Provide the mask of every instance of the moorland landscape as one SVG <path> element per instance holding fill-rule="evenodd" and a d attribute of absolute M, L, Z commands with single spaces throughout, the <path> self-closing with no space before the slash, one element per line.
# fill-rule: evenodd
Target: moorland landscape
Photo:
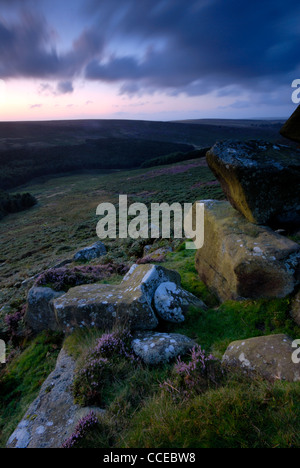
<path fill-rule="evenodd" d="M 299 151 L 294 144 L 280 135 L 283 120 L 163 122 L 91 121 L 0 123 L 0 188 L 6 201 L 0 223 L 0 338 L 7 343 L 7 363 L 0 368 L 0 443 L 2 447 L 185 448 L 219 447 L 242 448 L 300 447 L 300 393 L 299 374 L 291 361 L 284 361 L 291 351 L 291 340 L 300 337 L 299 300 L 299 223 L 290 216 L 299 197 L 297 189 L 285 216 L 279 218 L 277 206 L 271 214 L 260 202 L 259 213 L 265 220 L 258 222 L 240 208 L 231 184 L 222 171 L 222 141 L 231 156 L 245 145 L 244 153 L 256 144 L 255 157 L 263 178 L 265 152 L 274 166 L 286 151 L 297 161 Z M 118 206 L 119 194 L 127 194 L 131 203 L 192 203 L 206 199 L 206 244 L 198 251 L 185 249 L 185 239 L 104 239 L 100 244 L 96 234 L 96 208 L 100 203 L 110 202 Z M 287 164 L 285 170 L 298 181 L 297 163 Z M 31 202 L 14 206 L 22 196 Z M 244 358 L 240 359 L 239 346 L 245 346 Z M 254 202 L 250 215 L 258 213 Z M 272 190 L 266 185 L 265 200 Z M 110 313 L 110 305 L 116 308 L 116 315 Z M 131 295 L 131 287 L 139 296 Z M 254 359 L 261 352 L 261 360 Z"/>

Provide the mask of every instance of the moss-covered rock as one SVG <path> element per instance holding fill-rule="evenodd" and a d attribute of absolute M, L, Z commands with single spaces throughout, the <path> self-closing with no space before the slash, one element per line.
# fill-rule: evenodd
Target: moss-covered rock
<path fill-rule="evenodd" d="M 164 282 L 156 290 L 154 298 L 155 310 L 157 313 L 163 320 L 174 323 L 180 323 L 184 321 L 186 314 L 192 306 L 203 310 L 207 310 L 207 307 L 203 301 L 174 283 L 170 282 Z"/>
<path fill-rule="evenodd" d="M 233 207 L 239 211 L 252 223 L 278 226 L 286 224 L 300 225 L 300 155 L 298 151 L 291 148 L 260 141 L 254 141 L 242 142 L 230 140 L 217 143 L 207 154 L 207 163 L 220 182 L 223 190 Z"/>
<path fill-rule="evenodd" d="M 196 252 L 196 268 L 202 281 L 206 283 L 221 300 L 251 298 L 249 299 L 270 298 L 282 298 L 293 292 L 294 288 L 300 282 L 300 245 L 282 236 L 268 228 L 249 223 L 237 211 L 232 208 L 228 202 L 204 201 L 205 207 L 205 235 L 204 246 Z"/>
<path fill-rule="evenodd" d="M 260 375 L 264 378 L 271 381 L 280 380 L 291 382 L 300 382 L 300 364 L 293 363 L 292 356 L 295 350 L 292 345 L 293 340 L 282 334 L 274 335 L 252 338 L 244 341 L 237 341 L 230 344 L 223 357 L 223 363 L 227 366 L 239 367 L 251 373 L 253 372 Z"/>

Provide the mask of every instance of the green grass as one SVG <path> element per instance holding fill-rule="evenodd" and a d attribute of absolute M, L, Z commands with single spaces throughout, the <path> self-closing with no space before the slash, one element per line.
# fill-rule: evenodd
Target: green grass
<path fill-rule="evenodd" d="M 53 333 L 44 332 L 33 340 L 27 348 L 13 359 L 4 369 L 0 378 L 0 447 L 4 446 L 8 438 L 15 429 L 27 410 L 29 405 L 37 395 L 42 384 L 54 368 L 61 344 L 61 336 Z"/>
<path fill-rule="evenodd" d="M 132 448 L 207 448 L 300 448 L 300 384 L 289 384 L 277 383 L 273 385 L 264 382 L 254 381 L 235 382 L 232 375 L 232 380 L 226 385 L 216 390 L 209 390 L 206 394 L 196 397 L 181 404 L 176 404 L 167 396 L 161 393 L 156 395 L 146 403 L 143 409 L 134 416 L 129 429 L 122 439 L 122 447 Z"/>

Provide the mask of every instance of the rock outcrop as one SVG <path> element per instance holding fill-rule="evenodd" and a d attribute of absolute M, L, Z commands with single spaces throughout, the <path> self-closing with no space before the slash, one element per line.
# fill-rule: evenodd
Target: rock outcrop
<path fill-rule="evenodd" d="M 27 324 L 35 331 L 41 331 L 46 329 L 71 333 L 75 328 L 92 327 L 97 327 L 101 329 L 111 329 L 116 324 L 121 324 L 129 327 L 133 330 L 154 330 L 158 324 L 158 320 L 155 314 L 155 302 L 158 315 L 164 319 L 175 323 L 183 321 L 189 306 L 193 305 L 202 309 L 207 308 L 203 302 L 191 294 L 181 288 L 181 277 L 177 272 L 165 269 L 161 266 L 149 264 L 145 265 L 133 265 L 120 285 L 94 284 L 88 284 L 72 288 L 66 293 L 57 293 L 49 288 L 35 287 L 30 291 L 28 299 L 29 303 L 26 319 Z"/>
<path fill-rule="evenodd" d="M 233 207 L 243 214 L 247 220 L 253 223 L 280 227 L 280 225 L 300 225 L 300 152 L 291 148 L 260 141 L 241 142 L 230 140 L 229 141 L 219 142 L 207 153 L 207 163 L 220 182 L 223 190 Z"/>
<path fill-rule="evenodd" d="M 100 257 L 106 255 L 107 251 L 105 245 L 101 242 L 99 241 L 97 242 L 91 246 L 82 249 L 75 254 L 73 258 L 74 261 L 83 261 L 83 262 L 92 260 Z"/>
<path fill-rule="evenodd" d="M 8 440 L 7 448 L 60 448 L 63 442 L 70 437 L 73 432 L 78 421 L 92 410 L 89 408 L 81 408 L 73 403 L 73 396 L 70 388 L 74 377 L 75 365 L 74 361 L 63 349 L 58 358 L 55 370 L 51 373 L 42 386 L 39 395 L 29 408 L 24 417 Z M 102 410 L 93 408 L 96 414 Z"/>
<path fill-rule="evenodd" d="M 293 292 L 294 288 L 300 282 L 300 245 L 276 233 L 269 228 L 255 225 L 250 223 L 226 202 L 208 200 L 200 202 L 205 204 L 205 239 L 203 248 L 199 249 L 196 255 L 196 268 L 202 280 L 216 293 L 220 300 L 251 298 L 255 299 L 262 298 L 282 298 Z"/>
<path fill-rule="evenodd" d="M 292 356 L 295 350 L 292 345 L 293 341 L 286 335 L 281 334 L 277 335 L 264 336 L 231 343 L 228 348 L 223 357 L 223 364 L 232 367 L 238 367 L 250 373 L 258 374 L 270 381 L 281 380 L 291 382 L 300 382 L 300 364 L 293 363 Z"/>
<path fill-rule="evenodd" d="M 165 282 L 160 285 L 155 292 L 154 299 L 155 310 L 157 313 L 163 320 L 174 323 L 180 323 L 185 320 L 185 316 L 191 306 L 193 306 L 203 310 L 207 310 L 207 306 L 199 299 L 195 296 L 174 283 L 170 282 Z"/>
<path fill-rule="evenodd" d="M 180 284 L 181 279 L 179 274 L 173 271 L 164 268 L 160 266 L 148 265 L 134 265 L 127 274 L 120 285 L 107 285 L 103 284 L 85 285 L 70 289 L 67 293 L 54 301 L 54 310 L 56 319 L 61 329 L 65 332 L 72 332 L 75 328 L 82 327 L 97 327 L 101 329 L 111 329 L 116 323 L 120 323 L 129 327 L 133 330 L 151 330 L 156 328 L 158 321 L 152 307 L 152 303 L 155 291 L 162 282 L 171 281 Z"/>
<path fill-rule="evenodd" d="M 169 362 L 171 360 L 180 355 L 184 355 L 193 348 L 196 344 L 193 340 L 183 335 L 177 334 L 158 333 L 148 332 L 139 332 L 135 337 L 132 343 L 132 347 L 136 355 L 140 357 L 147 365 L 155 365 Z"/>
<path fill-rule="evenodd" d="M 300 105 L 284 125 L 280 131 L 281 135 L 293 141 L 300 143 Z"/>
<path fill-rule="evenodd" d="M 25 321 L 30 327 L 34 332 L 40 332 L 46 329 L 55 331 L 59 330 L 59 326 L 56 319 L 53 306 L 53 300 L 63 295 L 65 292 L 56 292 L 50 288 L 33 286 L 30 290 L 28 294 L 28 300 L 27 298 L 28 305 L 25 317 Z"/>

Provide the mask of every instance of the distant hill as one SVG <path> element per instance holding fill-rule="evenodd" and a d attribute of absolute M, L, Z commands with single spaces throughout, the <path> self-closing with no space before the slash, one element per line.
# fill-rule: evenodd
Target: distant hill
<path fill-rule="evenodd" d="M 33 178 L 67 172 L 95 169 L 127 169 L 139 167 L 147 161 L 167 156 L 173 153 L 186 153 L 193 150 L 212 146 L 217 141 L 227 139 L 264 139 L 276 142 L 285 142 L 278 132 L 283 124 L 279 122 L 261 121 L 238 121 L 208 120 L 190 123 L 136 121 L 118 120 L 82 120 L 80 121 L 20 122 L 0 122 L 0 189 L 9 189 L 24 184 Z"/>

